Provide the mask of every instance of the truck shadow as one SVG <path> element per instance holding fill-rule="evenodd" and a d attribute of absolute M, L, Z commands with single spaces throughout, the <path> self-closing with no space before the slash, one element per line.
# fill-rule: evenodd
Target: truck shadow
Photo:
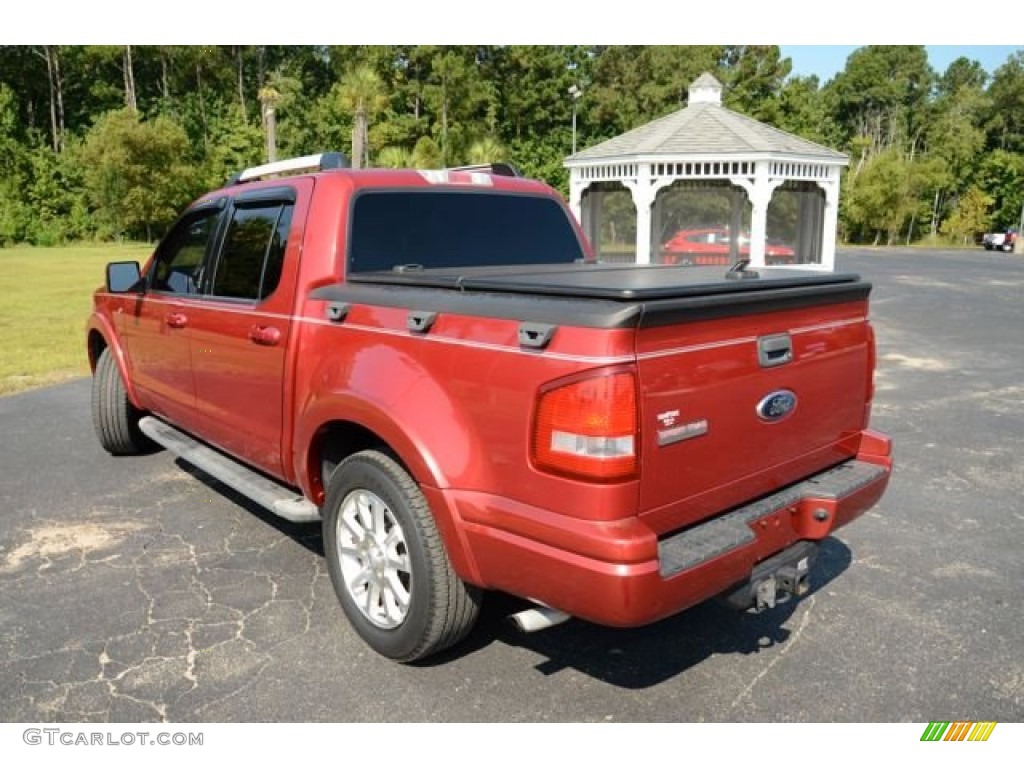
<path fill-rule="evenodd" d="M 211 490 L 247 512 L 253 517 L 289 537 L 320 558 L 324 556 L 320 523 L 294 523 L 280 517 L 183 459 L 175 457 L 174 462 L 178 468 L 206 486 Z"/>
<path fill-rule="evenodd" d="M 630 630 L 607 628 L 576 620 L 533 634 L 525 634 L 515 629 L 507 619 L 509 615 L 528 606 L 525 602 L 506 595 L 488 594 L 480 621 L 470 637 L 454 649 L 429 660 L 428 664 L 444 664 L 495 642 L 527 649 L 545 657 L 535 668 L 547 676 L 570 668 L 615 686 L 631 689 L 642 689 L 659 684 L 699 664 L 711 656 L 725 654 L 754 654 L 788 641 L 792 631 L 783 626 L 792 616 L 798 604 L 815 594 L 849 567 L 853 554 L 839 539 L 829 538 L 821 542 L 817 561 L 810 575 L 810 591 L 800 599 L 788 601 L 760 614 L 738 612 L 712 599 L 680 614 L 646 627 Z"/>
<path fill-rule="evenodd" d="M 572 668 L 609 684 L 628 689 L 643 689 L 660 684 L 714 656 L 724 654 L 754 654 L 788 641 L 792 632 L 785 627 L 799 603 L 816 594 L 849 567 L 853 556 L 847 545 L 831 536 L 820 543 L 818 557 L 809 577 L 810 591 L 798 600 L 790 600 L 760 614 L 738 612 L 713 599 L 650 626 L 634 629 L 613 629 L 576 619 L 534 634 L 524 634 L 511 624 L 509 616 L 530 606 L 526 601 L 503 593 L 487 593 L 478 623 L 469 636 L 455 647 L 416 664 L 423 669 L 452 663 L 497 644 L 527 649 L 545 658 L 534 667 L 547 676 Z M 175 460 L 178 467 L 268 525 L 294 540 L 319 558 L 324 556 L 320 525 L 291 523 L 277 516 L 181 459 Z"/>

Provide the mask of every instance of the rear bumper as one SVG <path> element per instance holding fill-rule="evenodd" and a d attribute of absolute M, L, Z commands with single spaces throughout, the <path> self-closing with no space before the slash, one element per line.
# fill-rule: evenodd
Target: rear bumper
<path fill-rule="evenodd" d="M 481 586 L 529 598 L 599 624 L 624 627 L 643 625 L 676 613 L 747 581 L 758 563 L 801 541 L 818 541 L 865 512 L 881 498 L 892 472 L 887 438 L 873 434 L 865 443 L 873 453 L 862 455 L 773 494 L 659 540 L 637 517 L 608 523 L 576 520 L 494 496 L 456 491 L 439 492 L 451 511 L 468 557 L 469 578 Z"/>

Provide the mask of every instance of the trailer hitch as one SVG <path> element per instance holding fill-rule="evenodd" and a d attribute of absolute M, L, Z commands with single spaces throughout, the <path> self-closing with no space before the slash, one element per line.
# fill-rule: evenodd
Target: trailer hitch
<path fill-rule="evenodd" d="M 806 559 L 801 559 L 796 566 L 784 566 L 774 573 L 762 579 L 754 584 L 754 599 L 753 611 L 758 613 L 786 602 L 792 597 L 805 595 L 809 589 L 807 578 L 809 570 Z"/>
<path fill-rule="evenodd" d="M 809 589 L 808 575 L 817 553 L 817 545 L 811 542 L 801 542 L 755 566 L 749 580 L 726 591 L 721 597 L 731 607 L 741 610 L 750 610 L 759 613 L 807 593 Z"/>

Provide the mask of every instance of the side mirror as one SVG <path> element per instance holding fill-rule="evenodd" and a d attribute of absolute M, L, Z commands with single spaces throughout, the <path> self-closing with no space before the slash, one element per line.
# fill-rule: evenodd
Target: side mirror
<path fill-rule="evenodd" d="M 114 262 L 106 265 L 106 291 L 113 293 L 140 293 L 144 291 L 139 262 Z"/>

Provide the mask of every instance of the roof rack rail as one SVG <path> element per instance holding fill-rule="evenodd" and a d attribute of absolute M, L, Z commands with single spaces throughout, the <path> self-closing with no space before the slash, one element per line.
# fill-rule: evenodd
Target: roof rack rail
<path fill-rule="evenodd" d="M 226 186 L 231 186 L 277 174 L 307 171 L 317 171 L 350 167 L 348 160 L 341 152 L 329 152 L 288 159 L 248 168 L 230 177 Z"/>
<path fill-rule="evenodd" d="M 445 169 L 452 171 L 482 172 L 500 176 L 517 177 L 522 177 L 521 173 L 513 164 L 502 162 L 497 162 L 493 163 L 488 163 L 462 166 Z"/>

